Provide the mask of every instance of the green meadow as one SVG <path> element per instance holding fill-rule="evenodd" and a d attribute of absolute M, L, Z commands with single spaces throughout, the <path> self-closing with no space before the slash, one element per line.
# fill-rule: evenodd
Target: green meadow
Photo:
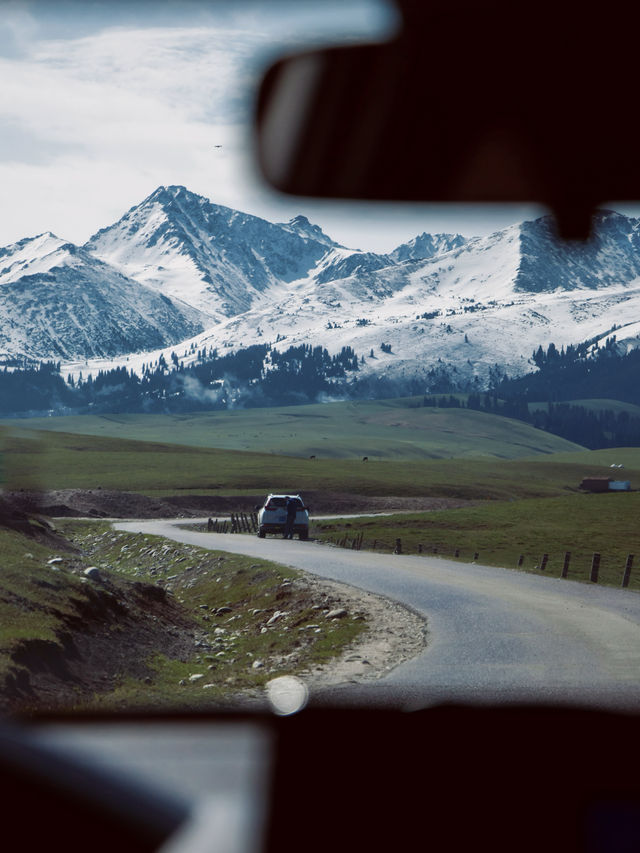
<path fill-rule="evenodd" d="M 62 489 L 67 488 L 129 490 L 156 496 L 189 492 L 206 495 L 265 494 L 271 491 L 325 492 L 367 496 L 442 497 L 473 501 L 477 505 L 462 509 L 317 525 L 314 534 L 333 541 L 363 533 L 364 546 L 391 549 L 398 536 L 407 552 L 427 551 L 451 554 L 458 548 L 461 559 L 470 560 L 477 551 L 482 562 L 514 567 L 522 554 L 524 569 L 535 570 L 544 552 L 549 554 L 549 572 L 556 572 L 566 550 L 573 552 L 570 576 L 584 579 L 593 552 L 602 552 L 601 580 L 616 584 L 628 553 L 640 553 L 636 521 L 640 505 L 637 494 L 586 495 L 577 488 L 584 477 L 595 476 L 629 480 L 634 490 L 640 483 L 640 447 L 590 451 L 516 421 L 473 411 L 418 407 L 415 400 L 407 399 L 183 415 L 83 416 L 4 422 L 4 488 Z M 594 401 L 604 407 L 611 401 Z"/>
<path fill-rule="evenodd" d="M 561 573 L 566 552 L 570 552 L 568 579 L 589 581 L 594 552 L 600 554 L 599 583 L 620 586 L 627 557 L 631 553 L 636 557 L 630 588 L 640 590 L 640 528 L 636 521 L 640 512 L 640 493 L 586 494 L 505 502 L 492 502 L 466 508 L 443 511 L 350 519 L 317 520 L 310 533 L 313 537 L 350 547 L 356 536 L 362 536 L 362 549 L 392 553 L 399 538 L 403 554 L 437 555 L 466 562 L 472 561 L 477 553 L 479 563 L 516 569 L 522 556 L 521 570 L 542 573 L 542 556 L 548 554 L 545 575 L 558 577 Z"/>
<path fill-rule="evenodd" d="M 589 451 L 517 421 L 466 410 L 417 407 L 415 399 L 333 404 L 188 415 L 79 416 L 3 422 L 2 430 L 4 487 L 8 489 L 111 489 L 137 491 L 153 495 L 190 492 L 221 494 L 316 490 L 368 495 L 434 496 L 480 500 L 503 500 L 560 495 L 575 490 L 583 477 L 610 474 L 609 465 L 625 465 L 614 476 L 637 479 L 640 472 L 640 449 Z M 298 451 L 304 438 L 306 453 L 275 453 L 295 437 Z M 326 438 L 325 432 L 332 435 L 324 454 L 306 454 Z M 227 446 L 248 443 L 251 437 L 252 451 Z M 283 424 L 295 432 L 283 434 Z"/>
<path fill-rule="evenodd" d="M 392 400 L 340 402 L 300 406 L 170 415 L 89 415 L 3 421 L 5 426 L 40 431 L 74 433 L 102 438 L 125 439 L 163 444 L 174 443 L 186 446 L 304 457 L 352 459 L 368 456 L 369 460 L 443 458 L 498 458 L 505 459 L 576 450 L 579 446 L 521 422 L 471 410 L 424 407 L 418 405 L 422 398 L 405 398 Z"/>
<path fill-rule="evenodd" d="M 480 458 L 421 459 L 411 460 L 314 459 L 127 440 L 66 433 L 25 430 L 4 435 L 5 489 L 114 489 L 136 491 L 152 495 L 191 492 L 218 494 L 251 493 L 284 490 L 321 490 L 368 495 L 433 496 L 481 500 L 494 500 L 558 495 L 576 489 L 583 476 L 608 474 L 611 462 L 625 465 L 624 478 L 640 474 L 640 449 L 582 451 L 509 460 Z"/>
<path fill-rule="evenodd" d="M 3 421 L 5 487 L 13 489 L 95 488 L 120 489 L 157 494 L 191 491 L 223 494 L 276 490 L 322 489 L 374 495 L 440 495 L 454 497 L 494 498 L 555 493 L 558 489 L 575 483 L 574 471 L 525 471 L 522 460 L 580 451 L 581 447 L 517 421 L 474 411 L 418 407 L 418 398 L 180 415 L 139 415 L 83 416 Z"/>

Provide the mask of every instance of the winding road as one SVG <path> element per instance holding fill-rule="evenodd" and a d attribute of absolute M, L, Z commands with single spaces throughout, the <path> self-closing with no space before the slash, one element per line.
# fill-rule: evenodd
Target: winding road
<path fill-rule="evenodd" d="M 142 521 L 117 522 L 116 529 L 164 536 L 183 543 L 268 559 L 386 596 L 412 608 L 428 620 L 429 643 L 423 652 L 392 670 L 374 685 L 345 685 L 325 691 L 319 699 L 333 702 L 386 704 L 412 709 L 448 701 L 577 703 L 595 707 L 640 710 L 640 597 L 638 593 L 479 565 L 458 563 L 439 558 L 380 554 L 352 551 L 312 542 L 193 531 L 178 527 L 185 521 Z"/>

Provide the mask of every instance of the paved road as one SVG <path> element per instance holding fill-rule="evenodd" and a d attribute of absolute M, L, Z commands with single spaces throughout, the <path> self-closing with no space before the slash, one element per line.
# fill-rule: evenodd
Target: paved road
<path fill-rule="evenodd" d="M 269 559 L 387 596 L 414 609 L 428 619 L 429 645 L 424 652 L 393 670 L 373 687 L 351 686 L 331 690 L 326 697 L 331 702 L 371 701 L 415 708 L 444 701 L 512 701 L 583 702 L 594 706 L 640 709 L 640 595 L 634 592 L 571 582 L 478 565 L 462 564 L 437 558 L 378 554 L 345 550 L 317 543 L 183 530 L 170 521 L 117 522 L 118 529 L 166 536 L 184 543 Z"/>

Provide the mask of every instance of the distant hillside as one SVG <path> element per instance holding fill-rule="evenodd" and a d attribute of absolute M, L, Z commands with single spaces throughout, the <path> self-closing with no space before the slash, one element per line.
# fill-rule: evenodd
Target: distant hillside
<path fill-rule="evenodd" d="M 421 398 L 409 399 L 326 403 L 314 405 L 169 415 L 89 415 L 73 417 L 39 418 L 7 423 L 37 429 L 125 439 L 271 453 L 302 457 L 360 459 L 366 455 L 371 462 L 379 459 L 480 458 L 514 459 L 519 457 L 583 450 L 580 446 L 515 420 L 471 410 L 437 409 L 420 406 Z"/>

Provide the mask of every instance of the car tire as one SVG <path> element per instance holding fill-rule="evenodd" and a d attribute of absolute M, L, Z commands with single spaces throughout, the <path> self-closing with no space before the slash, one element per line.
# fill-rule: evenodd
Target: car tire
<path fill-rule="evenodd" d="M 266 532 L 263 528 L 259 528 L 258 533 L 259 534 L 257 534 L 259 538 L 265 538 L 266 534 Z"/>

